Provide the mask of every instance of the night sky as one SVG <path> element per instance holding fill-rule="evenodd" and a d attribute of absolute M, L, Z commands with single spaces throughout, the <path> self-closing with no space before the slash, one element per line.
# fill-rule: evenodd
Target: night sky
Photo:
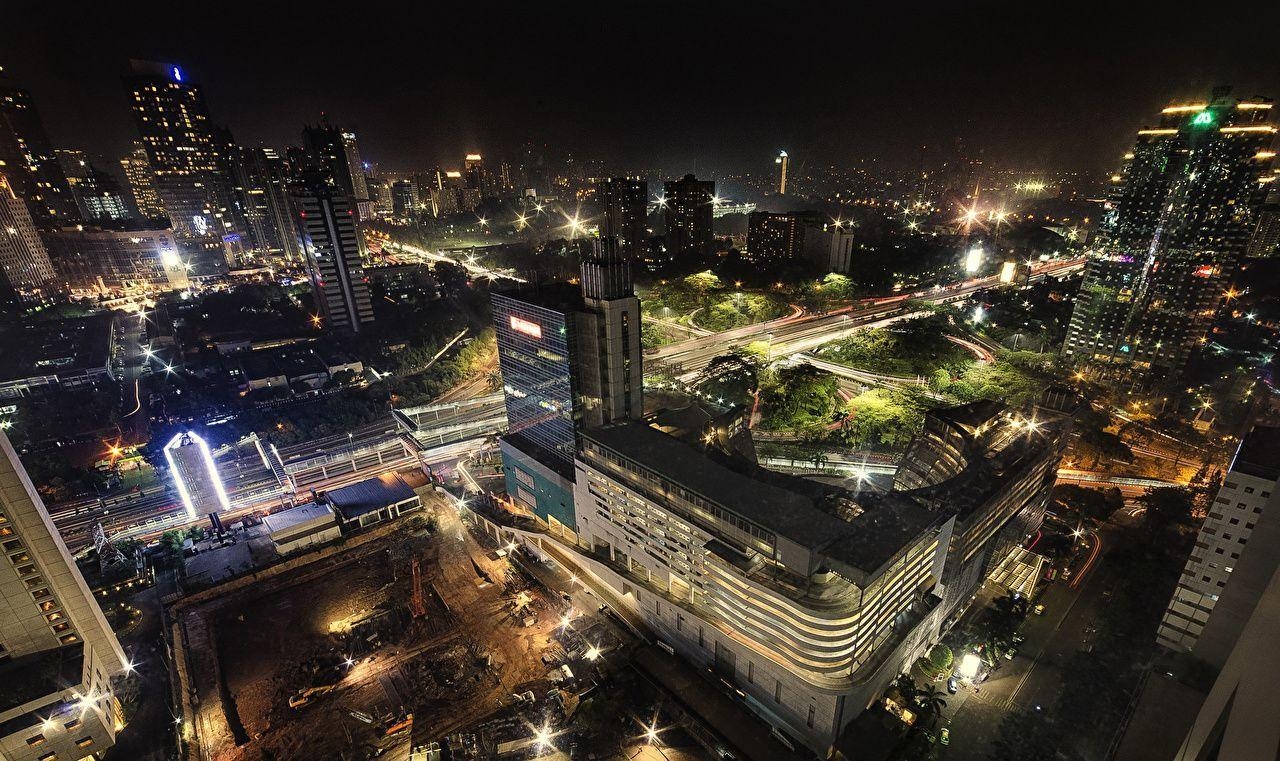
<path fill-rule="evenodd" d="M 1280 95 L 1280 3 L 1037 3 L 756 3 L 622 3 L 346 2 L 95 3 L 10 0 L 0 12 L 0 63 L 34 94 L 55 143 L 116 158 L 135 136 L 120 77 L 133 57 L 175 62 L 205 88 L 214 121 L 229 126 L 243 144 L 297 143 L 300 127 L 328 111 L 335 123 L 358 129 L 366 158 L 394 167 L 455 166 L 466 149 L 508 155 L 529 138 L 607 162 L 611 168 L 714 172 L 769 171 L 775 151 L 785 148 L 798 161 L 841 164 L 872 158 L 916 167 L 921 145 L 949 149 L 957 137 L 991 166 L 1108 172 L 1139 128 L 1170 100 L 1202 98 L 1215 83 L 1234 83 L 1237 95 Z"/>

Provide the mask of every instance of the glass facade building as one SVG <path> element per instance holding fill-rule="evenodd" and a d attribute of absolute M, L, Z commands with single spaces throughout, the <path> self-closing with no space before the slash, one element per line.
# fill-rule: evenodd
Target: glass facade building
<path fill-rule="evenodd" d="M 1220 89 L 1209 102 L 1171 106 L 1163 110 L 1158 127 L 1139 130 L 1136 144 L 1113 179 L 1096 248 L 1091 252 L 1062 353 L 1076 361 L 1145 372 L 1157 367 L 1177 371 L 1184 365 L 1196 343 L 1204 337 L 1256 222 L 1254 216 L 1274 175 L 1269 173 L 1275 127 L 1270 123 L 1271 102 L 1229 100 Z"/>
<path fill-rule="evenodd" d="M 571 352 L 574 338 L 574 312 L 581 308 L 578 288 L 566 285 L 530 289 L 504 294 L 492 294 L 492 303 L 508 421 L 508 439 L 566 478 L 572 477 L 577 413 L 575 407 L 575 378 Z"/>

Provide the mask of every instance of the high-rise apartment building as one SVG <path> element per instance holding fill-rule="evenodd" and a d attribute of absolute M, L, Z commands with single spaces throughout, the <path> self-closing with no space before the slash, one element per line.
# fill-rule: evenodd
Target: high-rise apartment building
<path fill-rule="evenodd" d="M 823 271 L 844 274 L 851 273 L 855 236 L 854 232 L 850 225 L 834 223 L 827 223 L 819 225 L 806 225 L 804 231 L 804 241 L 805 257 Z"/>
<path fill-rule="evenodd" d="M 292 196 L 300 242 L 322 325 L 328 329 L 356 332 L 374 319 L 367 279 L 364 274 L 365 245 L 352 200 L 327 182 L 316 180 L 298 183 Z"/>
<path fill-rule="evenodd" d="M 13 761 L 44 761 L 97 757 L 113 745 L 123 717 L 111 683 L 132 668 L 61 538 L 7 436 L 0 431 L 0 544 L 8 570 L 0 576 L 0 707 L 0 757 Z"/>
<path fill-rule="evenodd" d="M 664 197 L 662 203 L 665 209 L 667 255 L 677 261 L 690 258 L 697 258 L 713 254 L 713 218 L 715 187 L 714 181 L 699 181 L 692 175 L 686 175 L 679 180 L 664 182 Z"/>
<path fill-rule="evenodd" d="M 643 413 L 643 400 L 639 303 L 633 290 L 629 263 L 618 253 L 613 240 L 596 241 L 595 252 L 582 263 L 580 287 L 564 283 L 528 287 L 491 295 L 508 418 L 508 432 L 501 442 L 509 495 L 545 520 L 552 519 L 571 528 L 574 524 L 572 485 L 577 430 L 619 419 L 639 419 Z"/>
<path fill-rule="evenodd" d="M 1273 508 L 1273 494 L 1280 498 L 1280 428 L 1255 427 L 1242 441 L 1210 508 L 1157 633 L 1157 642 L 1175 651 L 1188 651 L 1219 668 L 1223 665 L 1257 597 L 1236 598 L 1239 609 L 1222 609 L 1220 602 L 1236 581 L 1234 573 L 1244 555 L 1265 556 L 1272 571 L 1280 562 L 1280 546 L 1252 542 L 1255 529 L 1262 520 L 1280 522 L 1280 510 Z"/>
<path fill-rule="evenodd" d="M 598 185 L 598 194 L 603 210 L 602 223 L 600 228 L 601 236 L 616 238 L 619 254 L 632 261 L 642 260 L 648 235 L 647 224 L 648 185 L 643 179 L 623 178 L 608 178 Z"/>
<path fill-rule="evenodd" d="M 44 245 L 37 231 L 27 203 L 13 191 L 4 174 L 0 173 L 0 301 L 8 305 L 17 306 L 38 302 L 47 297 L 56 289 L 57 275 Z"/>
<path fill-rule="evenodd" d="M 1113 185 L 1077 299 L 1062 353 L 1073 361 L 1143 373 L 1157 367 L 1174 373 L 1182 368 L 1196 343 L 1204 337 L 1255 224 L 1255 213 L 1267 188 L 1275 127 L 1270 120 L 1272 104 L 1265 100 L 1232 100 L 1219 88 L 1207 102 L 1171 106 L 1163 110 L 1158 127 L 1139 130 L 1136 144 L 1112 179 Z"/>
<path fill-rule="evenodd" d="M 154 185 L 150 163 L 144 145 L 140 142 L 135 142 L 132 151 L 120 161 L 128 185 L 132 195 L 135 209 L 141 219 L 150 221 L 167 219 L 166 212 Z"/>
<path fill-rule="evenodd" d="M 805 231 L 800 217 L 794 214 L 762 212 L 757 211 L 748 214 L 748 235 L 745 255 L 749 260 L 758 264 L 777 264 L 794 261 L 800 257 L 804 244 Z"/>
<path fill-rule="evenodd" d="M 778 155 L 775 159 L 775 165 L 777 169 L 777 179 L 776 190 L 779 195 L 784 195 L 787 193 L 789 157 L 786 151 L 780 151 Z"/>
<path fill-rule="evenodd" d="M 151 168 L 154 188 L 166 211 L 174 233 L 180 236 L 218 237 L 237 232 L 227 207 L 230 191 L 202 89 L 189 81 L 180 67 L 170 64 L 132 60 L 132 73 L 125 80 L 130 96 L 135 122 Z"/>
<path fill-rule="evenodd" d="M 42 228 L 75 223 L 78 219 L 78 211 L 68 183 L 45 131 L 43 124 L 28 92 L 10 81 L 0 66 L 0 173 L 6 176 L 13 192 L 25 201 L 34 220 Z"/>

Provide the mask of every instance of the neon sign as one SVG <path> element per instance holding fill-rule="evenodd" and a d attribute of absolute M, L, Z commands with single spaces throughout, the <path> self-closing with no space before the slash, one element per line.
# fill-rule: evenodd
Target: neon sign
<path fill-rule="evenodd" d="M 510 315 L 510 325 L 512 329 L 516 331 L 537 339 L 542 339 L 542 331 L 540 326 L 536 323 L 522 319 L 514 315 Z"/>

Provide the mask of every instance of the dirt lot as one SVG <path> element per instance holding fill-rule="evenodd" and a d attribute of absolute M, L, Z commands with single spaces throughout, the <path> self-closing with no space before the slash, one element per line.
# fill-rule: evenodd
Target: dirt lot
<path fill-rule="evenodd" d="M 432 506 L 440 527 L 430 538 L 399 529 L 362 547 L 336 550 L 310 572 L 304 567 L 283 578 L 251 586 L 185 612 L 198 704 L 195 739 L 212 761 L 257 761 L 261 759 L 363 758 L 376 748 L 388 748 L 390 758 L 406 758 L 409 744 L 434 740 L 494 714 L 513 692 L 534 689 L 544 697 L 553 684 L 547 679 L 551 667 L 542 656 L 561 647 L 551 641 L 565 602 L 531 589 L 520 613 L 515 612 L 511 564 L 475 542 L 451 507 L 439 501 Z M 333 688 L 311 696 L 303 706 L 289 707 L 289 699 L 306 688 Z M 414 617 L 413 558 L 418 561 L 422 605 Z M 411 729 L 385 736 L 408 711 L 415 715 Z"/>

